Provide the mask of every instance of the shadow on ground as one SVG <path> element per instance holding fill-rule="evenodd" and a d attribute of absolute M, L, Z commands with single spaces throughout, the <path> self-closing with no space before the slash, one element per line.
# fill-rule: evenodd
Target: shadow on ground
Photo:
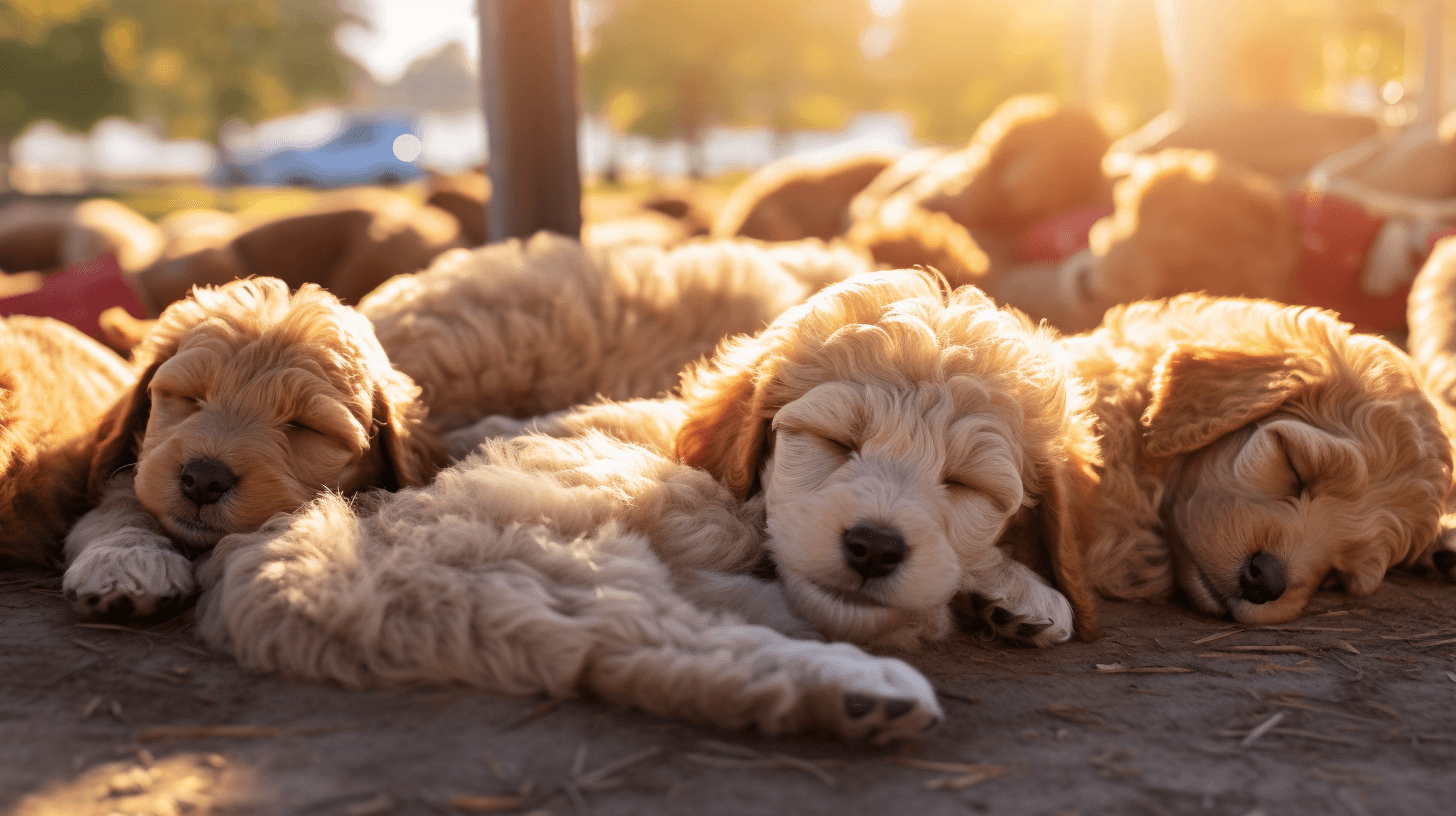
<path fill-rule="evenodd" d="M 364 693 L 286 682 L 242 670 L 193 636 L 191 613 L 147 628 L 102 627 L 79 620 L 59 596 L 59 578 L 37 570 L 0 573 L 0 811 L 18 816 L 103 814 L 325 816 L 488 813 L 617 814 L 1099 814 L 1404 814 L 1450 812 L 1456 774 L 1456 587 L 1395 576 L 1371 599 L 1322 592 L 1303 619 L 1282 627 L 1243 628 L 1181 609 L 1107 603 L 1101 641 L 1039 650 L 1004 647 L 961 636 L 913 659 L 941 690 L 948 721 L 922 741 L 876 750 L 811 738 L 771 739 L 671 722 L 597 702 L 498 698 L 460 687 Z"/>

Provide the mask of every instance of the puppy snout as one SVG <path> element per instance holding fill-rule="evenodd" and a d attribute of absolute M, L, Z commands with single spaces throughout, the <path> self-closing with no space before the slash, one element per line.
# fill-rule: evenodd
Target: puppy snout
<path fill-rule="evenodd" d="M 1258 552 L 1251 556 L 1245 563 L 1241 572 L 1239 581 L 1242 598 L 1250 603 L 1261 604 L 1277 600 L 1285 592 L 1286 584 L 1279 561 L 1275 556 L 1265 552 Z"/>
<path fill-rule="evenodd" d="M 200 507 L 217 502 L 236 484 L 236 476 L 228 466 L 219 461 L 211 459 L 192 459 L 183 466 L 180 475 L 180 482 L 183 494 Z"/>
<path fill-rule="evenodd" d="M 865 523 L 860 523 L 844 532 L 842 539 L 842 546 L 846 562 L 857 572 L 867 579 L 885 576 L 893 572 L 904 559 L 906 547 L 903 537 L 896 531 Z"/>

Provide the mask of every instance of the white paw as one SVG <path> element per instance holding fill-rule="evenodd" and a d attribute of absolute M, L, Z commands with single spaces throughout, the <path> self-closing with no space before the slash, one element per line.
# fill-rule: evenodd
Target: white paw
<path fill-rule="evenodd" d="M 981 620 L 998 635 L 1014 642 L 1043 647 L 1066 642 L 1073 635 L 1073 614 L 1070 604 L 1061 593 L 1042 586 L 1045 591 L 1039 592 L 1015 605 L 975 592 L 957 597 L 956 606 Z"/>
<path fill-rule="evenodd" d="M 803 701 L 817 723 L 852 740 L 869 740 L 877 744 L 918 736 L 940 722 L 944 715 L 928 680 L 911 666 L 897 659 L 871 656 L 848 644 L 813 644 L 823 650 L 816 655 L 814 677 Z"/>
<path fill-rule="evenodd" d="M 122 530 L 90 543 L 66 569 L 63 580 L 63 592 L 79 613 L 100 617 L 145 617 L 192 595 L 197 587 L 190 560 L 174 550 L 167 538 L 148 531 Z"/>

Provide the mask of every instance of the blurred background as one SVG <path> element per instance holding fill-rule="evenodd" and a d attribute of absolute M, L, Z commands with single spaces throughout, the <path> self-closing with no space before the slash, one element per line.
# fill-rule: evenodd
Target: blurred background
<path fill-rule="evenodd" d="M 575 0 L 581 104 L 580 160 L 589 184 L 669 177 L 730 177 L 784 156 L 964 143 L 994 106 L 1016 93 L 1045 92 L 1092 107 L 1113 137 L 1128 132 L 1174 104 L 1170 82 L 1213 27 L 1226 57 L 1218 67 L 1199 62 L 1232 100 L 1368 114 L 1395 128 L 1414 118 L 1426 74 L 1429 21 L 1441 18 L 1441 0 L 1232 0 L 1216 3 L 1149 0 Z M 460 171 L 487 160 L 478 81 L 478 27 L 474 0 L 89 0 L 0 0 L 0 181 L 6 193 L 93 195 L 173 184 L 191 205 L 216 205 L 206 191 L 216 185 L 331 186 L 411 181 L 425 170 Z M 1443 86 L 1456 93 L 1456 75 Z"/>

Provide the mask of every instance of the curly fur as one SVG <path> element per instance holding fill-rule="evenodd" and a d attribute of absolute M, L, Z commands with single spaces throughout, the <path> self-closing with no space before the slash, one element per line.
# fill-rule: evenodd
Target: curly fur
<path fill-rule="evenodd" d="M 424 272 L 393 278 L 359 304 L 394 364 L 421 386 L 431 422 L 443 430 L 460 429 L 495 413 L 526 418 L 600 398 L 623 399 L 652 396 L 675 388 L 681 368 L 707 354 L 722 337 L 758 331 L 781 312 L 823 286 L 869 268 L 867 259 L 844 247 L 813 241 L 772 246 L 744 240 L 690 243 L 669 251 L 640 247 L 595 254 L 573 240 L 542 232 L 527 242 L 512 241 L 475 250 L 446 253 Z"/>
<path fill-rule="evenodd" d="M 0 562 L 49 566 L 58 562 L 62 538 L 73 521 L 90 506 L 86 489 L 92 446 L 102 418 L 135 378 L 135 372 L 108 349 L 72 327 L 51 318 L 12 316 L 0 319 Z"/>
<path fill-rule="evenodd" d="M 1083 560 L 1093 588 L 1116 598 L 1166 599 L 1180 588 L 1200 610 L 1249 623 L 1274 623 L 1295 619 L 1327 578 L 1333 577 L 1354 595 L 1374 592 L 1389 566 L 1431 564 L 1442 501 L 1451 483 L 1451 450 L 1408 357 L 1380 338 L 1355 334 L 1329 312 L 1262 301 L 1184 295 L 1110 310 L 1098 331 L 1062 340 L 1058 350 L 1097 391 L 1095 406 L 1103 460 L 1099 490 L 1090 513 L 1097 525 Z M 1241 573 L 1259 552 L 1277 559 L 1284 586 L 1275 598 L 1250 599 L 1243 588 Z"/>
<path fill-rule="evenodd" d="M 190 571 L 178 550 L 206 549 L 226 534 L 253 530 L 277 513 L 295 510 L 326 490 L 346 495 L 368 487 L 424 484 L 443 456 L 430 438 L 419 433 L 420 413 L 414 383 L 393 369 L 365 319 L 316 286 L 307 285 L 293 294 L 281 280 L 262 278 L 195 290 L 191 297 L 168 308 L 133 356 L 141 377 L 107 417 L 90 463 L 90 488 L 103 505 L 82 519 L 67 538 L 65 589 L 83 612 L 148 614 L 163 602 L 191 591 Z M 223 468 L 232 482 L 211 501 L 187 493 L 188 466 L 201 461 Z"/>
<path fill-rule="evenodd" d="M 1034 592 L 1036 581 L 1005 557 L 995 544 L 1045 551 L 1048 571 L 1073 603 L 1083 634 L 1095 633 L 1094 613 L 1078 564 L 1078 497 L 1088 493 L 1097 456 L 1082 391 L 1050 357 L 1051 335 L 1002 310 L 972 286 L 949 292 L 943 280 L 930 273 L 903 271 L 857 276 L 788 311 L 758 336 L 727 340 L 711 360 L 685 373 L 681 395 L 688 411 L 673 445 L 683 462 L 711 471 L 740 500 L 762 491 L 767 505 L 768 544 L 793 609 L 829 636 L 900 647 L 936 638 L 948 631 L 952 597 Z M 905 540 L 904 560 L 887 575 L 864 578 L 848 564 L 846 531 L 865 523 L 892 532 Z M 1050 618 L 1034 631 L 1046 642 L 1071 635 L 1069 618 L 1049 632 Z M 1059 602 L 1042 594 L 1028 606 L 1055 609 Z"/>
<path fill-rule="evenodd" d="M 757 558 L 762 522 L 761 503 L 740 503 L 707 473 L 598 433 L 570 439 L 532 435 L 489 441 L 426 487 L 373 496 L 353 505 L 330 493 L 292 516 L 279 516 L 255 533 L 227 536 L 199 572 L 204 589 L 198 613 L 200 633 L 251 668 L 363 687 L 454 681 L 501 693 L 591 694 L 616 703 L 731 728 L 753 724 L 766 733 L 811 730 L 882 740 L 917 734 L 938 721 L 941 712 L 926 679 L 898 660 L 870 657 L 851 646 L 796 640 L 740 616 L 758 616 L 781 623 L 792 618 L 775 607 L 766 584 L 717 571 L 746 569 Z"/>
<path fill-rule="evenodd" d="M 1456 239 L 1448 238 L 1438 243 L 1412 284 L 1408 305 L 1408 348 L 1449 435 L 1456 439 Z M 1456 489 L 1447 498 L 1442 524 L 1444 546 L 1434 554 L 1434 566 L 1451 580 L 1456 581 Z"/>

